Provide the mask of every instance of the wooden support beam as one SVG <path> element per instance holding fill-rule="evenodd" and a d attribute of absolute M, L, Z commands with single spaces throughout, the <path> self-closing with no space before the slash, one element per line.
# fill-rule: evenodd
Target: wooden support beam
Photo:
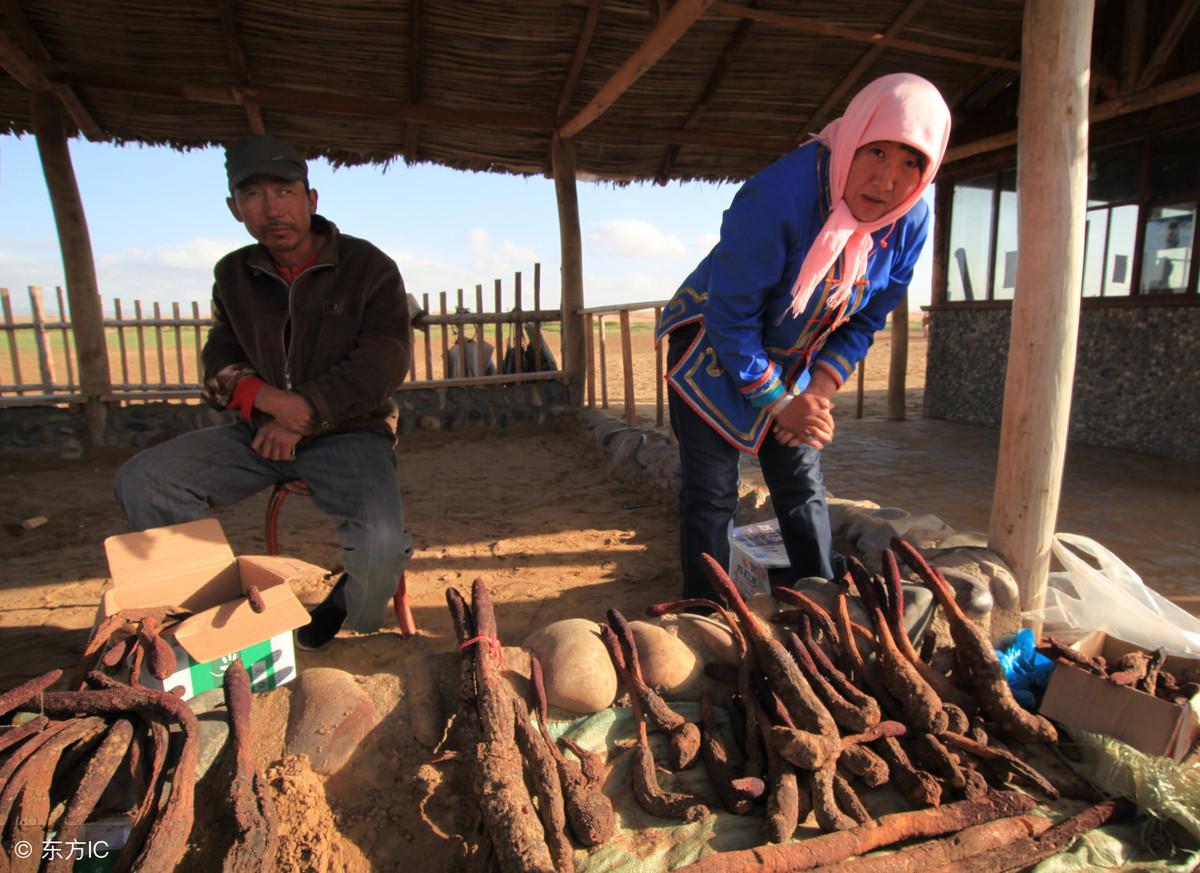
<path fill-rule="evenodd" d="M 1125 115 L 1195 96 L 1200 94 L 1200 72 L 1183 77 L 1094 106 L 1090 112 L 1089 121 L 1092 125 Z M 943 165 L 981 154 L 1013 146 L 1018 143 L 1018 129 L 953 147 L 947 150 Z"/>
<path fill-rule="evenodd" d="M 1141 90 L 1149 87 L 1156 80 L 1175 49 L 1200 5 L 1200 0 L 1182 0 L 1173 19 L 1168 26 L 1155 50 L 1137 80 L 1137 89 Z"/>
<path fill-rule="evenodd" d="M 411 104 L 416 105 L 422 103 L 423 87 L 424 53 L 422 0 L 409 0 L 408 8 L 409 26 L 409 43 L 407 73 L 408 79 L 408 97 Z M 417 153 L 419 133 L 419 125 L 410 123 L 405 126 L 403 154 L 406 162 L 412 165 L 417 159 Z"/>
<path fill-rule="evenodd" d="M 1123 9 L 1121 76 L 1121 92 L 1125 93 L 1137 90 L 1137 83 L 1142 71 L 1142 64 L 1145 46 L 1146 6 L 1143 2 L 1125 2 Z"/>
<path fill-rule="evenodd" d="M 891 342 L 887 402 L 887 419 L 895 421 L 904 421 L 906 417 L 906 381 L 908 357 L 909 319 L 909 302 L 906 294 L 891 314 Z"/>
<path fill-rule="evenodd" d="M 47 91 L 33 91 L 30 95 L 34 131 L 59 235 L 80 375 L 80 390 L 83 395 L 89 440 L 93 446 L 103 446 L 105 441 L 105 408 L 101 398 L 111 393 L 111 385 L 101 299 L 99 294 L 89 233 L 57 100 Z"/>
<path fill-rule="evenodd" d="M 584 330 L 584 295 L 581 233 L 576 184 L 576 172 L 574 144 L 555 135 L 551 143 L 560 235 L 561 262 L 562 357 L 571 403 L 582 406 L 587 375 L 587 355 Z"/>
<path fill-rule="evenodd" d="M 713 4 L 716 0 L 677 0 L 669 12 L 665 15 L 644 42 L 616 71 L 582 110 L 560 127 L 558 134 L 564 138 L 571 138 L 597 119 L 623 94 L 666 54 L 669 50 Z"/>
<path fill-rule="evenodd" d="M 252 81 L 241 38 L 235 9 L 232 0 L 215 0 L 224 38 L 232 61 L 236 77 L 242 84 L 250 85 Z M 253 104 L 245 104 L 244 108 L 250 133 L 263 134 L 266 130 L 262 115 L 261 108 Z"/>
<path fill-rule="evenodd" d="M 888 37 L 880 33 L 849 28 L 822 21 L 755 9 L 729 2 L 716 2 L 711 9 L 711 13 L 734 18 L 749 18 L 786 30 L 830 36 L 873 45 L 879 45 L 919 55 L 938 57 L 964 62 L 969 64 L 1019 70 L 1020 64 L 1009 59 L 929 45 L 921 42 L 894 37 Z"/>
<path fill-rule="evenodd" d="M 1024 15 L 1024 66 L 1019 104 L 1018 187 L 1019 250 L 996 480 L 990 521 L 989 546 L 1005 559 L 1017 580 L 1022 612 L 1042 608 L 1062 484 L 1076 352 L 1085 229 L 1088 150 L 1088 80 L 1094 0 L 1027 0 Z"/>
<path fill-rule="evenodd" d="M 21 85 L 30 91 L 49 90 L 55 95 L 81 133 L 91 140 L 95 141 L 107 139 L 106 134 L 82 102 L 73 88 L 68 85 L 49 82 L 40 68 L 52 60 L 47 50 L 25 15 L 18 0 L 2 0 L 10 31 L 16 36 L 20 43 L 12 42 L 5 34 L 0 34 L 0 62 Z"/>
<path fill-rule="evenodd" d="M 804 123 L 795 138 L 797 144 L 803 142 L 808 135 L 819 128 L 849 90 L 854 87 L 863 76 L 874 64 L 887 48 L 886 44 L 878 43 L 865 52 Z M 898 35 L 924 6 L 927 0 L 909 0 L 909 2 L 883 33 L 882 39 L 889 40 Z"/>
<path fill-rule="evenodd" d="M 561 90 L 556 110 L 556 118 L 561 119 L 566 113 L 572 98 L 596 28 L 600 8 L 604 0 L 590 0 L 588 8 L 576 43 L 576 47 Z"/>
<path fill-rule="evenodd" d="M 712 69 L 700 97 L 693 106 L 681 129 L 690 130 L 699 122 L 711 101 L 716 94 L 725 76 L 732 61 L 741 48 L 753 24 L 748 18 L 738 22 Z M 667 149 L 655 180 L 658 185 L 665 185 L 670 176 L 670 172 L 682 146 L 674 144 Z M 757 5 L 758 0 L 750 0 L 750 5 Z"/>

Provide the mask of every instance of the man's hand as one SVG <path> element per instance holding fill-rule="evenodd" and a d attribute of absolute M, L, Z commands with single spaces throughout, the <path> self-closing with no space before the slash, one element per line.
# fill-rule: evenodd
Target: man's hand
<path fill-rule="evenodd" d="M 251 444 L 251 448 L 268 460 L 289 460 L 295 457 L 295 448 L 302 435 L 285 427 L 276 420 L 270 420 L 265 423 L 257 430 Z"/>
<path fill-rule="evenodd" d="M 255 408 L 270 416 L 283 427 L 299 435 L 313 431 L 313 409 L 307 400 L 297 392 L 278 389 L 266 384 L 258 392 L 254 401 Z"/>
<path fill-rule="evenodd" d="M 786 445 L 794 447 L 804 444 L 820 449 L 833 440 L 834 422 L 832 414 L 833 404 L 829 399 L 814 392 L 805 391 L 801 394 L 793 397 L 789 403 L 775 415 L 775 431 L 777 439 Z"/>

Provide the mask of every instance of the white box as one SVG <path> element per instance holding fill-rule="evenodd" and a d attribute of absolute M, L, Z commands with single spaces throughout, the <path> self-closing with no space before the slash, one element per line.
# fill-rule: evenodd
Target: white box
<path fill-rule="evenodd" d="M 781 536 L 777 518 L 735 528 L 730 531 L 730 559 L 729 576 L 743 597 L 749 597 L 757 593 L 769 593 L 771 589 L 768 571 L 790 567 L 790 563 Z"/>

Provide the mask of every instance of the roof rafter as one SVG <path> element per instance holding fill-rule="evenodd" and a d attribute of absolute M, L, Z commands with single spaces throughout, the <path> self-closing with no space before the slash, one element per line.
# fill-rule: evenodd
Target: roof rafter
<path fill-rule="evenodd" d="M 422 37 L 423 12 L 421 0 L 409 0 L 408 8 L 409 20 L 408 87 L 409 103 L 421 104 L 423 93 L 424 43 Z M 405 131 L 403 152 L 406 162 L 410 164 L 416 161 L 419 131 L 419 126 L 415 124 L 407 124 Z"/>
<path fill-rule="evenodd" d="M 51 64 L 45 76 L 51 83 L 76 84 L 121 92 L 176 98 L 194 102 L 228 106 L 253 104 L 261 107 L 287 111 L 319 112 L 356 117 L 395 119 L 415 124 L 429 124 L 550 133 L 555 131 L 555 119 L 547 113 L 445 107 L 290 88 L 188 82 L 155 78 L 123 69 L 88 67 L 66 64 Z M 589 134 L 601 138 L 650 143 L 707 146 L 756 153 L 781 154 L 790 148 L 790 141 L 781 137 L 769 138 L 717 132 L 683 131 L 614 124 L 598 121 L 589 126 Z"/>
<path fill-rule="evenodd" d="M 107 135 L 80 99 L 74 89 L 69 86 L 48 81 L 42 70 L 44 64 L 52 62 L 52 58 L 28 20 L 17 0 L 4 0 L 3 7 L 11 30 L 20 41 L 20 46 L 4 37 L 3 59 L 0 63 L 28 90 L 49 90 L 56 96 L 78 129 L 91 140 L 107 140 Z M 34 88 L 28 83 L 35 83 Z"/>
<path fill-rule="evenodd" d="M 597 119 L 660 59 L 691 27 L 714 4 L 715 0 L 678 0 L 661 20 L 642 44 L 616 71 L 582 110 L 563 125 L 557 133 L 565 139 L 574 136 Z"/>
<path fill-rule="evenodd" d="M 953 112 L 957 113 L 967 101 L 973 98 L 977 101 L 985 104 L 1017 77 L 1018 73 L 1010 70 L 1000 71 L 989 68 L 982 68 L 946 101 Z M 1001 53 L 1001 57 L 1010 58 L 1019 55 L 1022 47 L 1022 35 L 1019 27 L 1016 35 L 1012 38 Z M 984 88 L 985 83 L 989 86 Z"/>
<path fill-rule="evenodd" d="M 889 46 L 881 41 L 864 53 L 804 123 L 794 140 L 799 144 L 808 134 L 819 126 L 847 92 L 854 86 L 878 59 Z M 902 31 L 928 0 L 909 0 L 908 4 L 884 31 L 882 39 L 887 40 L 893 38 Z"/>
<path fill-rule="evenodd" d="M 1018 70 L 1020 66 L 1019 62 L 993 56 L 934 46 L 916 41 L 886 36 L 880 33 L 849 28 L 825 22 L 756 9 L 728 2 L 715 2 L 711 11 L 719 16 L 749 18 L 784 29 L 819 34 L 901 50 L 915 54 L 945 58 L 971 64 Z"/>
<path fill-rule="evenodd" d="M 1168 26 L 1154 52 L 1138 78 L 1137 83 L 1138 90 L 1144 89 L 1153 84 L 1167 62 L 1200 5 L 1200 0 L 1183 0 L 1174 17 Z"/>
<path fill-rule="evenodd" d="M 742 19 L 738 23 L 717 60 L 701 95 L 695 104 L 681 127 L 682 130 L 690 130 L 698 123 L 718 89 L 727 72 L 732 61 L 744 42 L 753 23 L 750 19 Z M 681 145 L 671 145 L 666 152 L 655 179 L 656 184 L 665 185 L 669 176 L 670 170 L 678 156 Z M 756 5 L 759 0 L 751 0 L 751 5 Z"/>
<path fill-rule="evenodd" d="M 556 116 L 560 118 L 565 114 L 572 98 L 595 31 L 599 13 L 603 0 L 590 0 L 588 9 L 577 41 L 575 50 L 560 95 L 556 110 Z"/>
<path fill-rule="evenodd" d="M 237 78 L 244 84 L 248 85 L 252 82 L 237 23 L 236 12 L 233 6 L 233 0 L 215 0 L 227 46 L 229 50 Z M 247 103 L 244 108 L 251 133 L 262 134 L 266 131 L 260 107 Z"/>

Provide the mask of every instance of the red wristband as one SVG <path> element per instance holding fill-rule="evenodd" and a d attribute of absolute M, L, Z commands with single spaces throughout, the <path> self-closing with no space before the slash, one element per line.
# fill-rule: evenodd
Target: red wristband
<path fill-rule="evenodd" d="M 244 419 L 248 420 L 252 418 L 255 400 L 258 393 L 267 384 L 260 378 L 252 376 L 243 379 L 235 386 L 232 396 L 227 408 L 235 412 Z"/>

